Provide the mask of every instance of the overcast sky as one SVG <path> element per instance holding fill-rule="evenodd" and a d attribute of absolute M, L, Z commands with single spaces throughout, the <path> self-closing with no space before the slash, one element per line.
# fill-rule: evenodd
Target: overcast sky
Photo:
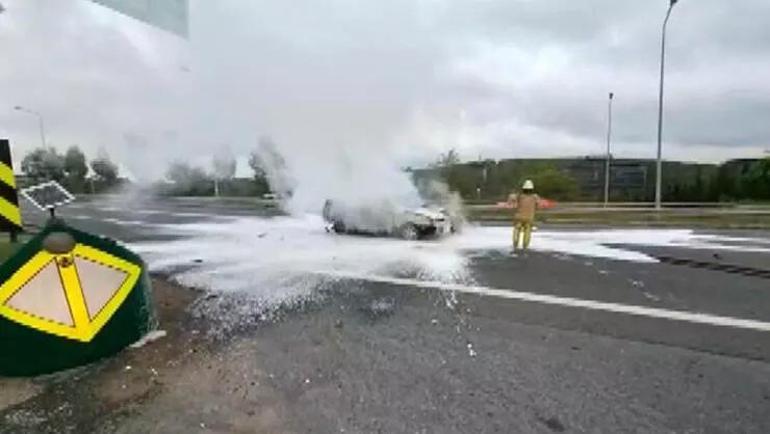
<path fill-rule="evenodd" d="M 607 92 L 615 92 L 613 146 L 616 156 L 653 157 L 655 150 L 660 31 L 668 0 L 593 0 L 375 0 L 213 1 L 190 0 L 190 39 L 180 38 L 84 0 L 0 0 L 5 10 L 0 16 L 0 136 L 11 137 L 17 157 L 40 143 L 35 117 L 13 110 L 15 104 L 32 108 L 44 114 L 48 142 L 62 148 L 77 143 L 92 156 L 102 147 L 132 171 L 159 173 L 169 160 L 179 158 L 208 161 L 218 149 L 228 148 L 237 155 L 247 154 L 261 135 L 269 135 L 288 152 L 313 155 L 346 153 L 351 158 L 385 156 L 399 164 L 422 164 L 453 147 L 466 159 L 600 154 L 605 147 Z M 767 0 L 681 0 L 674 10 L 669 26 L 664 143 L 665 158 L 716 162 L 730 157 L 761 156 L 770 144 L 770 4 Z"/>

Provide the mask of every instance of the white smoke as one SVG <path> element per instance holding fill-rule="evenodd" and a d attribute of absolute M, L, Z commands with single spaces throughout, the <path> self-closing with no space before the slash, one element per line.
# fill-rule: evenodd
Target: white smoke
<path fill-rule="evenodd" d="M 332 147 L 325 149 L 313 149 L 303 155 L 295 156 L 297 188 L 290 202 L 290 209 L 294 211 L 318 212 L 327 198 L 344 201 L 348 206 L 360 206 L 369 205 L 373 202 L 390 202 L 412 207 L 420 205 L 419 195 L 409 176 L 398 167 L 391 155 L 383 149 L 373 150 L 368 147 Z"/>
<path fill-rule="evenodd" d="M 259 140 L 257 148 L 250 156 L 250 164 L 255 171 L 259 171 L 259 174 L 267 179 L 271 191 L 282 198 L 290 198 L 296 189 L 297 183 L 292 170 L 285 158 L 276 146 L 274 141 L 270 138 L 266 136 Z"/>
<path fill-rule="evenodd" d="M 272 191 L 285 200 L 284 206 L 291 214 L 319 213 L 328 198 L 344 205 L 359 222 L 359 227 L 388 227 L 380 220 L 402 208 L 417 208 L 424 202 L 409 174 L 398 166 L 392 154 L 381 148 L 374 151 L 371 147 L 331 146 L 327 148 L 282 146 L 270 139 L 262 138 L 252 156 L 268 181 Z"/>
<path fill-rule="evenodd" d="M 450 190 L 449 186 L 444 182 L 434 179 L 429 179 L 418 183 L 417 187 L 424 201 L 438 207 L 442 208 L 449 216 L 452 220 L 452 224 L 455 229 L 460 229 L 465 225 L 466 221 L 465 212 L 462 198 L 458 192 Z"/>

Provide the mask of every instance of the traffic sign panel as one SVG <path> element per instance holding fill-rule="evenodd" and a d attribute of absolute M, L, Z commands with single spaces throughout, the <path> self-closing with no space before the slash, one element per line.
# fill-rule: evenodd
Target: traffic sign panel
<path fill-rule="evenodd" d="M 141 274 L 140 266 L 87 245 L 77 244 L 70 253 L 56 254 L 41 250 L 27 262 L 0 287 L 0 316 L 43 332 L 88 343 L 109 320 L 123 302 Z"/>
<path fill-rule="evenodd" d="M 41 210 L 45 211 L 73 201 L 76 198 L 56 181 L 50 181 L 35 186 L 26 188 L 21 190 L 22 194 L 34 205 Z"/>

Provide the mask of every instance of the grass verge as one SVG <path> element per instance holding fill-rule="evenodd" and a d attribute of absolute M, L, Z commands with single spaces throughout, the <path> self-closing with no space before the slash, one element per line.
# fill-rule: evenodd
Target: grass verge
<path fill-rule="evenodd" d="M 31 235 L 25 234 L 19 234 L 17 243 L 12 243 L 8 235 L 0 235 L 1 239 L 0 240 L 0 264 L 6 260 L 11 256 L 23 245 L 31 238 Z"/>

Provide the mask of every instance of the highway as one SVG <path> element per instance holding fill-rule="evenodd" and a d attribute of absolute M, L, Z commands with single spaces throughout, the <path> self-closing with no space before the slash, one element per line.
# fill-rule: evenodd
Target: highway
<path fill-rule="evenodd" d="M 40 390 L 59 391 L 0 408 L 0 432 L 46 432 L 65 425 L 78 432 L 545 432 L 770 432 L 770 233 L 758 231 L 621 230 L 539 227 L 530 252 L 512 255 L 507 249 L 507 227 L 470 227 L 455 239 L 419 243 L 325 234 L 313 216 L 289 217 L 251 205 L 192 200 L 80 202 L 60 210 L 59 215 L 74 226 L 118 238 L 141 252 L 156 274 L 156 286 L 162 287 L 161 327 L 170 330 L 170 336 L 144 348 L 162 380 L 122 400 L 111 407 L 84 401 L 77 394 L 98 394 L 125 372 L 125 364 L 150 367 L 135 353 L 124 354 L 64 381 L 43 383 Z M 61 405 L 92 407 L 76 415 L 45 416 Z M 90 370 L 98 370 L 97 381 L 81 380 Z M 26 222 L 43 216 L 25 209 Z M 29 425 L 29 414 L 41 414 L 38 424 Z M 192 295 L 182 286 L 200 289 Z M 197 300 L 176 302 L 177 297 Z"/>

